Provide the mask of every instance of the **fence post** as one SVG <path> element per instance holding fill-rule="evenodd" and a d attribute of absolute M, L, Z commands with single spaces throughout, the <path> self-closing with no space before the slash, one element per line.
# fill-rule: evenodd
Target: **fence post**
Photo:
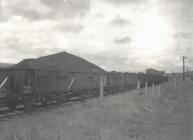
<path fill-rule="evenodd" d="M 140 89 L 140 81 L 137 81 L 137 89 Z"/>
<path fill-rule="evenodd" d="M 104 95 L 102 94 L 104 94 L 103 89 L 103 84 L 104 84 L 103 80 L 103 76 L 100 76 L 100 99 L 102 99 Z"/>
<path fill-rule="evenodd" d="M 159 89 L 158 93 L 159 99 L 161 95 L 161 85 L 160 83 L 158 89 L 159 87 L 158 91 Z"/>
<path fill-rule="evenodd" d="M 140 81 L 138 79 L 137 84 L 137 89 L 136 87 L 137 91 L 137 94 L 140 94 L 141 90 L 140 92 Z"/>
<path fill-rule="evenodd" d="M 153 81 L 152 86 L 152 92 L 154 95 L 155 91 L 155 86 Z"/>
<path fill-rule="evenodd" d="M 147 82 L 146 80 L 145 87 L 145 93 L 149 92 L 148 91 L 148 87 Z"/>

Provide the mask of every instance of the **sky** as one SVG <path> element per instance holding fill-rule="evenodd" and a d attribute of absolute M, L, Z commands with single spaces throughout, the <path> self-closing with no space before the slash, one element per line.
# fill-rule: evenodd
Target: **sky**
<path fill-rule="evenodd" d="M 193 0 L 32 0 L 0 0 L 0 62 L 11 63 L 16 63 L 27 58 L 35 58 L 64 51 L 68 52 L 86 59 L 106 70 L 126 71 L 130 72 L 143 71 L 147 68 L 154 68 L 160 70 L 164 70 L 168 72 L 179 72 L 182 68 L 181 56 L 187 56 L 186 63 L 186 69 L 193 70 L 193 7 Z"/>

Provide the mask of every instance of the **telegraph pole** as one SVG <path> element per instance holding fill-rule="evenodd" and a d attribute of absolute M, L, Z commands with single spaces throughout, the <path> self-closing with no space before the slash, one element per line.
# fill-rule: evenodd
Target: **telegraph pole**
<path fill-rule="evenodd" d="M 182 56 L 181 59 L 183 63 L 183 82 L 185 79 L 185 59 L 187 59 L 187 57 L 186 56 Z"/>

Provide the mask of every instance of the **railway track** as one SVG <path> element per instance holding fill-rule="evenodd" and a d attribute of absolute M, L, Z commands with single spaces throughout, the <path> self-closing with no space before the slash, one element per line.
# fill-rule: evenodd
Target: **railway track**
<path fill-rule="evenodd" d="M 50 111 L 58 107 L 62 107 L 70 105 L 79 101 L 80 102 L 84 101 L 91 98 L 97 98 L 100 96 L 88 96 L 90 97 L 86 97 L 82 99 L 79 98 L 75 98 L 71 100 L 65 102 L 59 103 L 61 104 L 57 103 L 51 103 L 45 106 L 40 104 L 35 107 L 35 109 L 25 112 L 23 106 L 18 106 L 15 110 L 14 112 L 10 112 L 8 109 L 0 110 L 0 121 L 6 121 L 16 118 L 27 117 L 35 115 L 39 113 L 44 112 Z M 114 96 L 120 94 L 128 93 L 128 91 L 134 91 L 134 92 L 138 90 L 135 89 L 130 89 L 132 90 L 125 91 L 114 93 L 108 94 L 104 93 L 104 96 Z"/>
<path fill-rule="evenodd" d="M 75 98 L 71 100 L 65 102 L 59 103 L 61 104 L 53 102 L 45 106 L 44 105 L 40 105 L 40 104 L 35 107 L 35 109 L 25 112 L 27 111 L 25 111 L 23 106 L 19 106 L 14 110 L 16 111 L 11 112 L 6 108 L 5 108 L 1 110 L 0 111 L 0 121 L 5 121 L 10 120 L 16 118 L 32 116 L 37 114 L 41 112 L 51 111 L 52 110 L 58 107 L 66 106 L 77 102 L 80 101 L 80 102 L 86 100 L 90 98 L 95 98 L 99 96 L 89 96 L 91 97 L 87 97 L 83 99 Z"/>

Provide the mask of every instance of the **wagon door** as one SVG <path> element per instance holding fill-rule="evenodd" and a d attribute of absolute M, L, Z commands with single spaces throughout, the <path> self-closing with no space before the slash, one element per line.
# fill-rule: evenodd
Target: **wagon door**
<path fill-rule="evenodd" d="M 50 90 L 48 91 L 52 93 L 57 92 L 57 72 L 53 71 L 49 71 L 48 74 L 49 72 L 49 86 L 47 88 Z"/>
<path fill-rule="evenodd" d="M 87 85 L 86 83 L 88 94 L 93 95 L 97 95 L 99 89 L 100 77 L 98 74 L 94 73 L 88 73 L 87 76 L 87 82 L 86 80 Z"/>
<path fill-rule="evenodd" d="M 73 88 L 74 92 L 79 92 L 85 89 L 86 87 L 86 74 L 84 73 L 73 73 L 74 81 L 72 85 L 72 90 Z"/>
<path fill-rule="evenodd" d="M 33 96 L 34 92 L 34 80 L 35 76 L 34 75 L 34 71 L 30 70 L 25 70 L 23 73 L 24 77 L 23 86 L 23 92 L 24 96 L 27 95 L 25 96 L 29 95 Z"/>
<path fill-rule="evenodd" d="M 71 85 L 72 86 L 74 80 L 72 79 L 74 79 L 72 74 L 67 72 L 58 72 L 57 75 L 57 89 L 59 92 L 63 92 L 64 93 L 71 89 Z"/>
<path fill-rule="evenodd" d="M 87 88 L 88 90 L 92 90 L 94 88 L 95 82 L 95 81 L 94 77 L 95 79 L 94 74 L 90 73 L 88 73 L 87 76 Z"/>
<path fill-rule="evenodd" d="M 37 80 L 36 85 L 36 89 L 38 93 L 38 94 L 42 94 L 50 92 L 49 91 L 48 89 L 49 85 L 49 79 L 48 72 L 44 71 L 36 71 L 36 82 Z"/>
<path fill-rule="evenodd" d="M 11 70 L 10 75 L 10 80 L 9 78 L 10 84 L 10 86 L 9 91 L 10 89 L 9 95 L 11 96 L 15 96 L 20 97 L 23 93 L 24 80 L 23 78 L 24 74 L 22 73 L 25 71 L 21 70 Z"/>

